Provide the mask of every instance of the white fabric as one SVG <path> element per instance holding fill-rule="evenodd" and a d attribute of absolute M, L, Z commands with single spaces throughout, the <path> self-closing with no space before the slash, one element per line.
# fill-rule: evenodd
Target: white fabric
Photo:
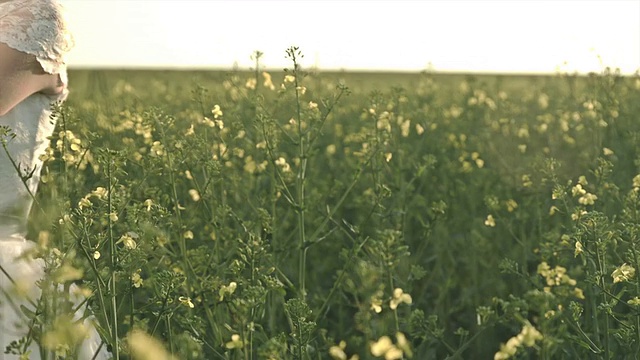
<path fill-rule="evenodd" d="M 16 164 L 20 164 L 20 171 L 27 174 L 34 170 L 33 175 L 26 189 L 3 150 L 0 154 L 0 236 L 23 230 L 32 202 L 28 191 L 35 192 L 39 183 L 41 162 L 38 157 L 48 145 L 47 137 L 52 134 L 54 127 L 50 119 L 50 104 L 55 101 L 63 101 L 67 96 L 66 92 L 57 96 L 49 96 L 35 93 L 16 106 L 5 116 L 0 117 L 0 125 L 10 127 L 17 136 L 9 145 L 9 150 Z M 35 56 L 46 72 L 59 75 L 66 82 L 67 77 L 64 56 L 73 46 L 73 41 L 62 15 L 62 8 L 53 0 L 14 0 L 0 4 L 0 41 L 12 48 Z M 9 227 L 7 219 L 12 219 Z"/>
<path fill-rule="evenodd" d="M 4 274 L 0 275 L 0 302 L 0 360 L 19 360 L 19 355 L 4 354 L 5 347 L 13 341 L 18 341 L 26 336 L 29 331 L 29 319 L 21 310 L 22 305 L 33 312 L 35 309 L 34 305 L 40 297 L 41 291 L 36 284 L 44 275 L 44 263 L 42 259 L 37 259 L 27 256 L 35 244 L 30 241 L 26 241 L 20 236 L 15 236 L 8 238 L 0 238 L 0 263 L 4 271 L 11 275 L 11 281 Z M 99 351 L 95 359 L 100 360 L 106 360 L 110 358 L 104 345 L 100 348 L 102 342 L 91 322 L 91 319 L 86 319 L 83 324 L 90 330 L 88 336 L 78 350 L 78 360 L 85 360 L 94 359 L 94 355 Z M 74 303 L 74 307 L 78 307 L 83 301 L 76 286 L 72 285 L 70 299 Z M 28 358 L 32 360 L 40 360 L 40 347 L 34 341 L 28 349 L 32 352 Z M 84 306 L 74 314 L 74 321 L 80 321 L 84 311 Z"/>
<path fill-rule="evenodd" d="M 21 306 L 34 310 L 31 302 L 36 302 L 41 292 L 36 283 L 43 275 L 44 262 L 40 259 L 22 258 L 23 254 L 36 245 L 25 238 L 27 217 L 33 202 L 29 192 L 35 194 L 39 183 L 42 161 L 38 159 L 48 145 L 48 137 L 54 132 L 54 119 L 50 119 L 52 102 L 65 100 L 67 93 L 66 89 L 61 95 L 51 96 L 37 93 L 30 96 L 0 118 L 0 126 L 8 126 L 16 136 L 8 142 L 8 151 L 23 175 L 33 172 L 25 187 L 9 158 L 0 147 L 0 266 L 10 275 L 11 280 L 0 270 L 0 360 L 19 359 L 16 355 L 3 354 L 5 347 L 11 342 L 23 338 L 28 332 L 28 325 L 23 313 L 19 310 Z M 66 85 L 66 71 L 64 56 L 73 45 L 73 41 L 64 21 L 60 5 L 54 0 L 13 0 L 8 2 L 0 2 L 0 41 L 15 50 L 34 55 L 46 72 L 59 75 Z M 88 320 L 84 322 L 91 327 L 90 335 L 80 348 L 80 360 L 90 360 L 102 341 Z M 40 356 L 38 345 L 32 345 L 30 359 L 39 360 Z M 15 296 L 14 291 L 17 283 L 27 296 Z M 95 359 L 109 359 L 104 345 L 101 352 Z M 84 309 L 75 314 L 76 319 L 80 318 Z M 75 298 L 75 303 L 81 303 L 81 299 Z"/>
<path fill-rule="evenodd" d="M 14 0 L 0 4 L 0 41 L 17 50 L 30 54 L 35 55 L 45 71 L 51 74 L 62 73 L 65 65 L 64 56 L 74 45 L 73 39 L 67 27 L 60 5 L 54 0 Z"/>
<path fill-rule="evenodd" d="M 8 142 L 8 150 L 15 164 L 19 166 L 23 175 L 27 175 L 35 169 L 32 176 L 28 181 L 28 190 L 24 185 L 13 164 L 2 148 L 0 152 L 0 238 L 18 233 L 25 234 L 27 217 L 32 204 L 31 194 L 35 194 L 40 177 L 40 171 L 42 164 L 38 157 L 43 154 L 49 142 L 48 138 L 53 133 L 54 125 L 49 117 L 51 102 L 55 100 L 61 100 L 65 97 L 56 98 L 40 94 L 34 94 L 20 103 L 4 116 L 0 117 L 0 125 L 9 127 L 16 136 Z"/>

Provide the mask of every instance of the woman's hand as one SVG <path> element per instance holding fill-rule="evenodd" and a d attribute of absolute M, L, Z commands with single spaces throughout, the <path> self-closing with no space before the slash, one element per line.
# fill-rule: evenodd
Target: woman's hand
<path fill-rule="evenodd" d="M 21 52 L 10 47 L 3 43 L 0 43 L 0 117 L 6 114 L 14 107 L 29 96 L 35 93 L 42 92 L 48 94 L 60 94 L 64 89 L 60 76 L 46 73 L 35 57 L 36 56 Z"/>
<path fill-rule="evenodd" d="M 66 88 L 66 84 L 63 83 L 62 80 L 59 75 L 52 75 L 55 76 L 55 83 L 39 92 L 46 95 L 58 95 L 62 93 L 63 93 Z"/>

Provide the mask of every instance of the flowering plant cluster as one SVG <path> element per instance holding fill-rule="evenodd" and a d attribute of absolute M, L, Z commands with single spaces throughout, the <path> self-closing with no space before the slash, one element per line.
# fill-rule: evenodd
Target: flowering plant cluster
<path fill-rule="evenodd" d="M 640 263 L 640 148 L 637 141 L 640 125 L 634 115 L 640 112 L 640 78 L 622 77 L 610 70 L 594 76 L 513 77 L 440 75 L 426 72 L 418 76 L 372 74 L 360 85 L 361 75 L 306 72 L 302 53 L 295 46 L 286 52 L 292 66 L 282 73 L 263 69 L 260 52 L 254 53 L 255 69 L 224 74 L 208 72 L 180 73 L 71 71 L 76 88 L 66 106 L 56 108 L 59 120 L 50 147 L 43 154 L 43 179 L 30 225 L 33 238 L 41 238 L 38 254 L 46 259 L 51 282 L 62 287 L 78 283 L 103 340 L 115 358 L 244 359 L 302 359 L 585 358 L 636 358 L 640 352 L 640 293 L 636 271 Z M 49 348 L 68 354 L 83 331 L 69 316 L 59 318 L 42 337 Z M 0 128 L 3 144 L 12 139 L 9 129 Z M 8 350 L 20 354 L 20 343 Z"/>

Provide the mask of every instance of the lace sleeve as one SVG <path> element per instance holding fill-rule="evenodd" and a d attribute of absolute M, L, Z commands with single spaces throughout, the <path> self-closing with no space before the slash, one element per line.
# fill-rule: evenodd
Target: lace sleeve
<path fill-rule="evenodd" d="M 0 4 L 0 42 L 4 43 L 10 47 L 23 52 L 34 55 L 45 72 L 52 74 L 57 74 L 63 72 L 65 64 L 64 55 L 73 47 L 74 43 L 63 16 L 63 10 L 56 0 L 12 0 Z"/>

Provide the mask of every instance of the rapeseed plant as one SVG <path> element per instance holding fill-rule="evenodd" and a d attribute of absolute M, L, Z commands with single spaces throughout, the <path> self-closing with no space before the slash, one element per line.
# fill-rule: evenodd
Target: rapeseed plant
<path fill-rule="evenodd" d="M 40 251 L 50 264 L 51 279 L 65 286 L 81 281 L 100 332 L 115 358 L 264 359 L 450 358 L 579 358 L 584 357 L 633 358 L 640 354 L 637 278 L 640 210 L 637 134 L 638 82 L 611 73 L 585 78 L 562 74 L 554 78 L 448 77 L 426 73 L 392 89 L 346 88 L 351 75 L 318 74 L 304 70 L 302 53 L 295 46 L 286 52 L 293 66 L 285 72 L 264 71 L 260 52 L 254 53 L 255 67 L 250 73 L 197 74 L 202 84 L 189 93 L 187 80 L 166 74 L 127 73 L 126 80 L 101 79 L 110 96 L 100 99 L 78 90 L 61 112 L 57 131 L 41 157 L 46 163 L 31 226 L 35 235 L 47 230 Z M 44 313 L 33 313 L 34 324 L 47 324 L 48 350 L 73 357 L 73 334 L 82 330 L 63 316 L 43 320 Z M 27 182 L 29 174 L 16 161 L 16 168 Z M 77 71 L 71 76 L 94 76 L 89 72 Z M 4 143 L 12 140 L 5 130 Z"/>

